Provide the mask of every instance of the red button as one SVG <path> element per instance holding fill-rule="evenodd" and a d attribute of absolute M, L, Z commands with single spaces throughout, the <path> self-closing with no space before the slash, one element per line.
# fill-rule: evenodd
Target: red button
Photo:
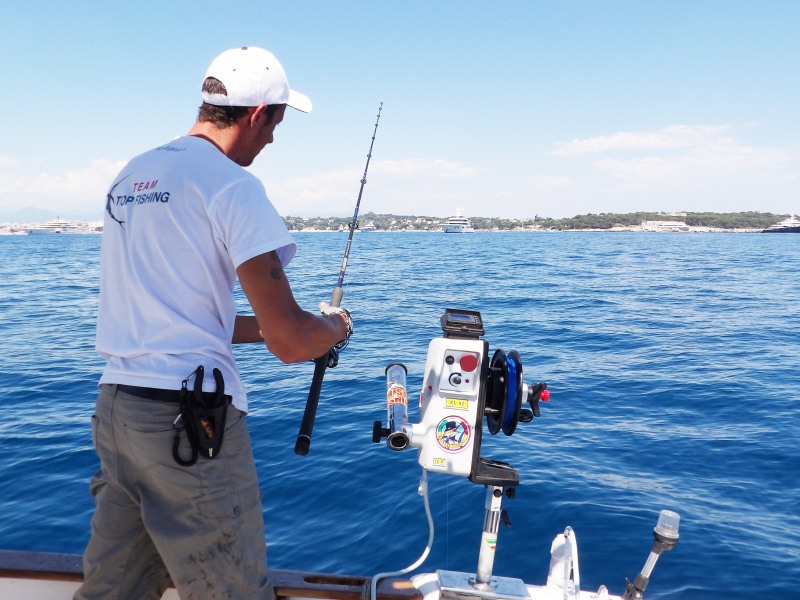
<path fill-rule="evenodd" d="M 472 354 L 465 354 L 461 356 L 459 363 L 463 372 L 472 372 L 476 369 L 478 364 L 478 360 L 476 356 Z"/>

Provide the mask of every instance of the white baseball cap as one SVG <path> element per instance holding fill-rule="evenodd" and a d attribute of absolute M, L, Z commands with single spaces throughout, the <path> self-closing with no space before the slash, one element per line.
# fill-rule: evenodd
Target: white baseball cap
<path fill-rule="evenodd" d="M 203 102 L 218 106 L 227 106 L 250 107 L 262 104 L 270 105 L 285 104 L 302 112 L 311 112 L 312 104 L 308 97 L 289 88 L 285 71 L 274 55 L 265 49 L 254 47 L 242 47 L 222 52 L 211 64 L 206 74 L 206 78 L 213 77 L 221 81 L 227 91 L 227 95 L 202 92 Z"/>

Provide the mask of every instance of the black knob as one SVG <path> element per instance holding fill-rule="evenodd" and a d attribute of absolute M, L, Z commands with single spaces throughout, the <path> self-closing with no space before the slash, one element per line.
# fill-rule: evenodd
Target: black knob
<path fill-rule="evenodd" d="M 374 421 L 373 427 L 372 438 L 373 443 L 380 443 L 381 439 L 388 436 L 389 432 L 388 428 L 382 428 L 382 421 Z"/>
<path fill-rule="evenodd" d="M 527 408 L 520 409 L 519 421 L 527 423 L 532 421 L 534 417 L 534 414 L 532 410 Z"/>
<path fill-rule="evenodd" d="M 506 527 L 511 528 L 512 526 L 510 519 L 506 510 L 502 508 L 500 515 L 500 522 L 504 524 Z"/>

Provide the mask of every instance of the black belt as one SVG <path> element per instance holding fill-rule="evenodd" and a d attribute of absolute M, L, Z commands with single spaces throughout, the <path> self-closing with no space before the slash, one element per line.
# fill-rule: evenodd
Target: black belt
<path fill-rule="evenodd" d="M 118 390 L 128 394 L 143 398 L 165 402 L 170 402 L 179 403 L 181 394 L 180 390 L 171 390 L 156 388 L 143 387 L 119 384 L 117 387 Z"/>
<path fill-rule="evenodd" d="M 171 390 L 156 388 L 134 386 L 119 384 L 117 387 L 118 391 L 139 397 L 163 402 L 180 403 L 180 390 Z M 216 399 L 216 392 L 203 392 L 203 398 L 210 402 Z M 225 395 L 226 402 L 231 403 L 233 397 Z"/>

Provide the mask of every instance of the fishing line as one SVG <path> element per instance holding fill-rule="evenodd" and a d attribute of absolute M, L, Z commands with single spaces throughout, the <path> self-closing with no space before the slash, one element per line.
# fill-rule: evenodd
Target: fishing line
<path fill-rule="evenodd" d="M 428 491 L 427 470 L 423 468 L 418 492 L 422 496 L 429 529 L 429 535 L 427 545 L 424 551 L 417 561 L 400 571 L 376 574 L 372 579 L 371 586 L 371 600 L 376 600 L 377 586 L 378 580 L 383 578 L 403 575 L 419 567 L 427 558 L 431 550 L 434 537 L 434 526 L 429 504 Z"/>
<path fill-rule="evenodd" d="M 446 551 L 445 563 L 449 569 L 450 566 L 449 555 L 449 542 L 450 538 L 449 527 L 450 522 L 449 519 L 449 509 L 450 505 L 449 500 L 449 491 L 450 483 L 449 478 L 445 486 L 446 492 L 446 502 L 445 507 L 446 521 L 446 536 L 445 553 Z"/>

